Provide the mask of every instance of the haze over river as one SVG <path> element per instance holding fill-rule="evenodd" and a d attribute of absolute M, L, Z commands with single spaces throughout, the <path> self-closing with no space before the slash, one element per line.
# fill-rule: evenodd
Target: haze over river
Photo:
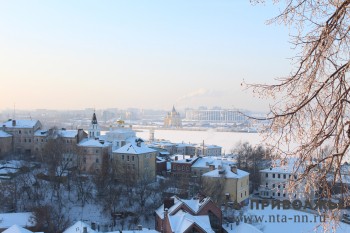
<path fill-rule="evenodd" d="M 253 145 L 260 144 L 262 140 L 262 136 L 258 133 L 224 132 L 219 132 L 214 130 L 200 131 L 173 130 L 159 130 L 155 129 L 154 134 L 155 140 L 159 140 L 161 139 L 168 140 L 175 143 L 182 143 L 180 142 L 189 143 L 202 143 L 204 139 L 204 144 L 212 144 L 217 145 L 222 147 L 222 153 L 229 154 L 231 150 L 237 143 L 242 142 L 248 142 Z M 148 129 L 138 129 L 135 136 L 148 140 L 150 134 Z"/>

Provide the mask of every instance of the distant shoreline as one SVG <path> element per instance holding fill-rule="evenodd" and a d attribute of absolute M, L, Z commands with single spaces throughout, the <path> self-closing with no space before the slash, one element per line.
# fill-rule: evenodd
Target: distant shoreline
<path fill-rule="evenodd" d="M 136 131 L 140 129 L 141 130 L 151 130 L 149 129 L 158 130 L 165 130 L 184 131 L 206 131 L 210 130 L 218 132 L 226 132 L 245 133 L 259 133 L 258 131 L 254 130 L 242 130 L 230 129 L 212 128 L 195 127 L 185 128 L 168 128 L 149 126 L 133 126 L 133 129 Z"/>

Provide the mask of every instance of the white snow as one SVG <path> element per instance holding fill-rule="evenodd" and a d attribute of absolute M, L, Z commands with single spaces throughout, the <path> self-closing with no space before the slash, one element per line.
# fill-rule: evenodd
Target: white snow
<path fill-rule="evenodd" d="M 137 142 L 131 142 L 120 148 L 114 151 L 113 152 L 113 153 L 128 154 L 142 154 L 156 152 L 156 150 L 150 148 L 143 143 L 140 143 L 139 147 L 136 143 Z"/>
<path fill-rule="evenodd" d="M 33 221 L 32 220 L 32 213 L 30 212 L 26 212 L 22 213 L 0 213 L 0 229 L 5 229 L 10 227 L 14 225 L 17 225 L 23 227 L 31 227 L 35 225 Z"/>
<path fill-rule="evenodd" d="M 33 232 L 26 229 L 17 225 L 14 225 L 4 231 L 2 232 L 5 233 L 33 233 Z"/>
<path fill-rule="evenodd" d="M 16 120 L 16 124 L 15 126 L 11 125 L 13 124 L 11 119 L 11 121 L 4 122 L 2 125 L 9 128 L 33 128 L 38 122 L 38 120 L 26 120 L 28 119 L 23 120 L 19 119 L 21 120 Z"/>
<path fill-rule="evenodd" d="M 13 136 L 1 130 L 0 131 L 0 138 L 3 137 L 11 137 Z"/>
<path fill-rule="evenodd" d="M 110 143 L 106 142 L 102 144 L 99 140 L 91 139 L 85 139 L 81 141 L 78 145 L 84 147 L 107 147 L 111 145 Z"/>

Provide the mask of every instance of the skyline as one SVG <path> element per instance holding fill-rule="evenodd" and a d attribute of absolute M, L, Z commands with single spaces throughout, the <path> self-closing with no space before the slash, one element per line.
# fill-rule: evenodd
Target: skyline
<path fill-rule="evenodd" d="M 275 78 L 288 75 L 291 69 L 289 58 L 293 57 L 295 53 L 288 42 L 288 28 L 283 25 L 266 25 L 265 21 L 277 14 L 279 7 L 266 4 L 253 6 L 247 1 L 201 1 L 196 0 L 171 2 L 153 1 L 107 1 L 98 3 L 93 1 L 32 1 L 0 1 L 0 37 L 1 61 L 0 75 L 3 87 L 0 96 L 0 110 L 12 109 L 15 103 L 17 109 L 53 109 L 64 110 L 94 108 L 121 108 L 170 109 L 174 104 L 178 109 L 195 108 L 201 106 L 244 109 L 267 110 L 268 103 L 252 97 L 252 92 L 242 90 L 241 84 L 243 80 L 249 83 L 272 83 Z"/>

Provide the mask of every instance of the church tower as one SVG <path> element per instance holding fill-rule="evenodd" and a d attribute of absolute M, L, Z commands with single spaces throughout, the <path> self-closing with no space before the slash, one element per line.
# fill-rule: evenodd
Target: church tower
<path fill-rule="evenodd" d="M 100 135 L 100 128 L 98 124 L 95 112 L 94 111 L 91 123 L 89 130 L 89 138 L 90 138 L 94 139 L 99 137 Z"/>

